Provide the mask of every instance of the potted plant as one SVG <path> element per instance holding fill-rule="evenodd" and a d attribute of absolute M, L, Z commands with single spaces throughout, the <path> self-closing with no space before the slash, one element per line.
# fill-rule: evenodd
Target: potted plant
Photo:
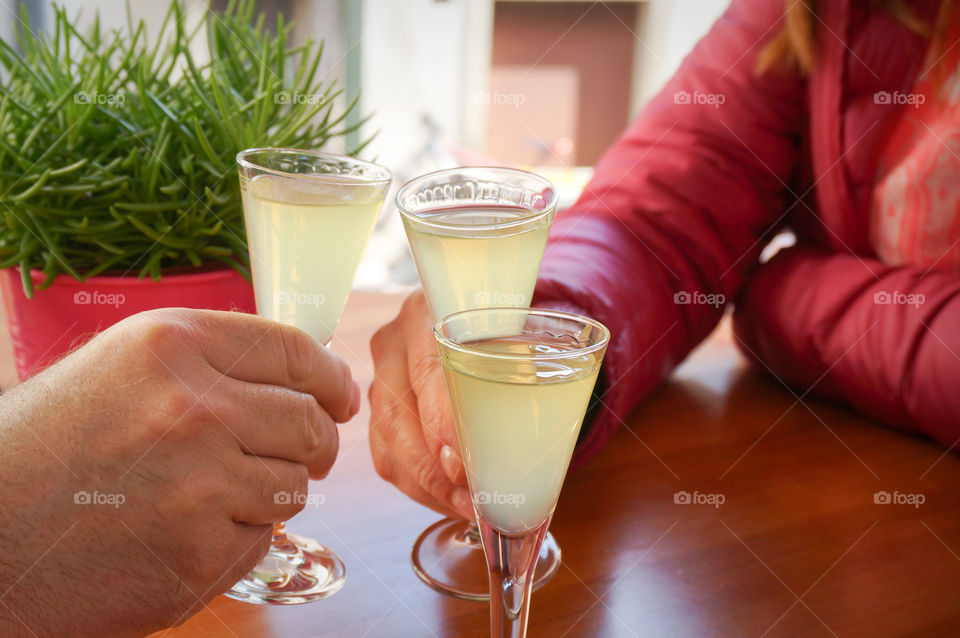
<path fill-rule="evenodd" d="M 291 27 L 279 17 L 274 31 L 266 28 L 262 15 L 254 21 L 252 0 L 233 1 L 221 15 L 207 10 L 197 24 L 190 24 L 180 0 L 173 0 L 162 24 L 148 43 L 143 21 L 106 34 L 97 20 L 85 34 L 61 7 L 48 34 L 35 38 L 26 25 L 19 37 L 21 52 L 0 41 L 0 64 L 5 72 L 0 87 L 0 216 L 0 280 L 20 378 L 57 358 L 81 339 L 129 315 L 152 307 L 179 306 L 254 311 L 240 192 L 234 157 L 240 149 L 258 146 L 321 148 L 331 139 L 352 130 L 343 123 L 357 100 L 335 114 L 336 85 L 317 79 L 322 43 L 288 44 Z M 205 38 L 211 61 L 198 62 L 191 50 L 198 38 Z"/>

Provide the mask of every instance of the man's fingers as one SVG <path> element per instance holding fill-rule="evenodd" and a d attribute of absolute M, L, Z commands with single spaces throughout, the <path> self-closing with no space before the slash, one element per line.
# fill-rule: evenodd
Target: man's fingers
<path fill-rule="evenodd" d="M 232 561 L 224 565 L 225 569 L 222 576 L 214 583 L 206 587 L 206 594 L 200 589 L 195 591 L 195 595 L 201 595 L 201 602 L 205 604 L 214 597 L 226 590 L 246 576 L 263 557 L 269 548 L 272 535 L 272 524 L 256 525 L 249 525 L 241 523 L 234 523 L 232 534 L 228 537 L 221 540 L 231 548 Z"/>
<path fill-rule="evenodd" d="M 333 420 L 320 406 L 312 395 L 276 386 L 246 383 L 225 377 L 218 388 L 230 395 L 235 416 L 230 428 L 244 453 L 261 457 L 271 457 L 306 465 L 311 478 L 319 479 L 326 475 L 336 459 L 339 443 L 339 431 Z"/>
<path fill-rule="evenodd" d="M 245 456 L 238 463 L 237 474 L 243 484 L 234 492 L 236 500 L 228 507 L 234 522 L 252 525 L 259 525 L 279 522 L 287 520 L 301 511 L 306 503 L 308 492 L 308 475 L 305 465 L 272 458 Z"/>
<path fill-rule="evenodd" d="M 356 413 L 359 391 L 345 362 L 336 354 L 318 343 L 301 330 L 251 315 L 231 312 L 197 311 L 191 317 L 192 323 L 209 335 L 199 340 L 200 347 L 211 366 L 223 374 L 241 381 L 281 386 L 313 395 L 330 416 L 339 423 L 347 422 Z"/>

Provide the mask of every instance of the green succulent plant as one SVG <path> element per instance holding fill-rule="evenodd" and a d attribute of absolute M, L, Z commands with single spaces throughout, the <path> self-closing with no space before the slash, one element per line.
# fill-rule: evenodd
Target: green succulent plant
<path fill-rule="evenodd" d="M 346 125 L 347 114 L 356 109 L 356 98 L 337 113 L 334 101 L 341 92 L 335 82 L 321 82 L 317 72 L 323 49 L 322 42 L 290 46 L 291 25 L 279 17 L 275 29 L 267 29 L 263 15 L 255 19 L 253 0 L 235 0 L 220 14 L 208 11 L 192 26 L 180 0 L 173 0 L 158 31 L 147 41 L 146 24 L 128 19 L 126 28 L 104 32 L 98 20 L 83 34 L 64 8 L 56 6 L 51 30 L 34 36 L 24 11 L 18 49 L 0 41 L 0 155 L 0 267 L 20 267 L 26 295 L 33 295 L 31 268 L 45 273 L 42 289 L 64 272 L 80 280 L 106 271 L 160 279 L 162 272 L 181 267 L 202 267 L 219 262 L 250 275 L 235 157 L 237 151 L 254 146 L 280 146 L 317 149 L 363 124 Z M 200 63 L 191 54 L 191 43 L 205 37 L 211 61 Z"/>

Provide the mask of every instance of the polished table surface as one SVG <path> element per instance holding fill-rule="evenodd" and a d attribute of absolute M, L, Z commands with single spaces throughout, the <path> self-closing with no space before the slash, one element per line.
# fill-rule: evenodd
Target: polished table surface
<path fill-rule="evenodd" d="M 860 418 L 845 409 L 791 393 L 776 380 L 749 368 L 738 352 L 726 323 L 677 370 L 673 377 L 634 412 L 604 451 L 566 481 L 551 529 L 563 549 L 563 564 L 555 579 L 533 596 L 529 636 L 798 637 L 960 636 L 960 457 L 930 442 L 900 434 Z M 339 553 L 348 568 L 345 588 L 328 600 L 295 607 L 260 607 L 219 597 L 181 627 L 155 636 L 186 637 L 463 637 L 488 635 L 488 612 L 485 604 L 455 600 L 435 593 L 416 578 L 408 562 L 413 541 L 438 516 L 406 498 L 374 473 L 367 445 L 368 405 L 342 430 L 339 460 L 327 479 L 311 484 L 311 493 L 323 496 L 289 523 L 291 530 L 315 537 Z M 332 346 L 348 360 L 363 386 L 373 373 L 367 344 L 372 331 L 398 310 L 400 296 L 354 292 Z M 893 504 L 875 503 L 877 493 L 890 493 Z"/>

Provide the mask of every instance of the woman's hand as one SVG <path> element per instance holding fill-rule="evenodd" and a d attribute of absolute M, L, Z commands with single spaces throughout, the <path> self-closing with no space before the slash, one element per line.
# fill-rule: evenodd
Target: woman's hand
<path fill-rule="evenodd" d="M 380 476 L 393 484 L 414 500 L 445 515 L 473 519 L 474 515 L 460 456 L 450 400 L 433 333 L 433 321 L 422 291 L 417 291 L 406 299 L 397 317 L 378 331 L 370 341 L 375 367 L 375 378 L 369 393 L 371 407 L 370 444 L 375 467 Z"/>

